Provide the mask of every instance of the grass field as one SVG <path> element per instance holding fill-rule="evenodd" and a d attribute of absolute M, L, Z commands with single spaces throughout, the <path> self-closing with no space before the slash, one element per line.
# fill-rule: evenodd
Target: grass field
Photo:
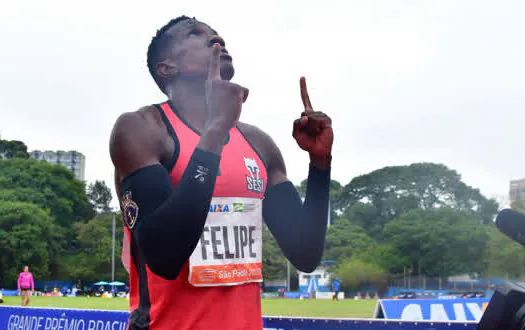
<path fill-rule="evenodd" d="M 262 299 L 262 305 L 263 315 L 274 316 L 292 316 L 315 317 L 340 318 L 371 318 L 373 314 L 376 302 L 375 300 L 363 300 L 359 301 L 351 300 L 332 301 L 328 300 L 304 300 Z M 37 307 L 76 308 L 111 310 L 127 310 L 129 307 L 127 300 L 119 298 L 110 299 L 93 297 L 92 298 L 80 297 L 73 298 L 63 297 L 32 297 L 30 306 Z M 0 305 L 20 305 L 20 297 L 4 297 L 4 304 Z"/>

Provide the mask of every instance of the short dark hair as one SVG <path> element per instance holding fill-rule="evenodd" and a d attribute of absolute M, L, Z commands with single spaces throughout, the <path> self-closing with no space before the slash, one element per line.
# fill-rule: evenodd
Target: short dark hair
<path fill-rule="evenodd" d="M 157 79 L 156 74 L 156 65 L 160 58 L 162 53 L 164 50 L 169 39 L 166 35 L 166 32 L 172 27 L 181 22 L 193 18 L 183 15 L 170 21 L 160 29 L 152 39 L 148 47 L 147 56 L 147 65 L 150 73 L 153 78 L 160 89 L 164 92 L 164 87 L 161 82 Z"/>

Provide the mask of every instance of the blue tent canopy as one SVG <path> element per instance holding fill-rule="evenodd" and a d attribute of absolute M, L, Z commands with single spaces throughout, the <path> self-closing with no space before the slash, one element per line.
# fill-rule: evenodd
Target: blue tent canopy
<path fill-rule="evenodd" d="M 125 284 L 125 283 L 117 281 L 113 281 L 115 282 L 110 282 L 109 285 L 114 286 L 124 286 Z"/>
<path fill-rule="evenodd" d="M 94 285 L 109 285 L 109 283 L 104 281 L 101 281 L 94 283 Z"/>

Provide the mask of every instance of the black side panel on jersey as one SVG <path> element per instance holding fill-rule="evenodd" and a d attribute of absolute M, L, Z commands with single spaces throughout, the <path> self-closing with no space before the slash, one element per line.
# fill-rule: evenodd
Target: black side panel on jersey
<path fill-rule="evenodd" d="M 169 173 L 170 173 L 175 165 L 179 155 L 180 151 L 180 145 L 179 140 L 168 118 L 163 110 L 160 106 L 160 104 L 155 104 L 155 106 L 160 113 L 163 121 L 167 128 L 169 133 L 172 138 L 174 142 L 174 152 L 170 159 L 169 160 L 162 163 L 162 164 L 166 169 Z"/>
<path fill-rule="evenodd" d="M 138 277 L 139 285 L 139 307 L 130 313 L 129 322 L 129 330 L 148 330 L 150 323 L 150 313 L 151 305 L 145 260 L 141 253 L 135 238 L 133 234 L 130 237 L 130 246 L 131 256 L 135 265 Z"/>

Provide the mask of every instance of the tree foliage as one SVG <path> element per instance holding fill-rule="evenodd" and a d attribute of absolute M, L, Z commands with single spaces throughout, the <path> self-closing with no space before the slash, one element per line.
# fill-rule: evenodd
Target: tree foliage
<path fill-rule="evenodd" d="M 23 201 L 36 204 L 42 208 L 49 210 L 50 214 L 55 220 L 58 225 L 65 227 L 71 227 L 74 221 L 87 220 L 93 216 L 93 209 L 88 200 L 85 190 L 85 183 L 76 179 L 71 171 L 60 165 L 55 165 L 42 161 L 38 161 L 31 159 L 12 159 L 0 161 L 0 199 L 5 200 L 14 200 Z"/>
<path fill-rule="evenodd" d="M 101 279 L 111 279 L 112 245 L 112 224 L 113 216 L 115 216 L 115 264 L 116 278 L 123 279 L 127 279 L 127 273 L 120 261 L 120 257 L 122 252 L 122 246 L 123 228 L 120 219 L 120 214 L 115 215 L 110 213 L 101 215 L 89 221 L 75 224 L 77 249 L 74 254 L 67 255 L 61 260 L 67 269 L 68 274 L 73 278 L 91 281 L 97 281 Z"/>
<path fill-rule="evenodd" d="M 9 283 L 13 283 L 16 281 L 18 274 L 22 269 L 24 265 L 32 265 L 32 271 L 37 278 L 44 278 L 50 275 L 50 255 L 48 247 L 48 243 L 52 237 L 53 224 L 52 219 L 48 212 L 31 203 L 12 201 L 4 201 L 0 203 L 0 282 Z"/>
<path fill-rule="evenodd" d="M 263 273 L 263 277 L 267 280 L 281 280 L 286 278 L 287 267 L 286 263 L 286 259 L 279 246 L 277 242 L 265 224 L 263 227 L 263 244 L 262 253 Z"/>
<path fill-rule="evenodd" d="M 522 278 L 525 274 L 525 248 L 502 233 L 494 226 L 492 225 L 487 226 L 487 233 L 489 238 L 485 257 L 487 263 L 486 271 L 483 273 L 487 276 L 504 277 L 515 279 Z"/>
<path fill-rule="evenodd" d="M 350 259 L 377 266 L 390 274 L 401 274 L 406 268 L 413 274 L 441 277 L 469 273 L 480 274 L 487 271 L 488 263 L 487 250 L 490 243 L 487 232 L 498 209 L 497 202 L 484 197 L 479 191 L 463 183 L 458 173 L 440 164 L 423 163 L 406 166 L 386 167 L 355 178 L 342 189 L 338 188 L 331 196 L 338 200 L 332 200 L 332 205 L 337 205 L 340 216 L 329 229 L 326 238 L 324 259 L 335 260 L 338 265 Z M 516 275 L 518 271 L 510 271 L 493 262 L 491 267 Z M 515 256 L 515 251 L 509 248 L 509 254 Z"/>
<path fill-rule="evenodd" d="M 30 157 L 27 151 L 27 146 L 21 141 L 12 140 L 14 141 L 0 140 L 0 159 L 4 159 L 21 158 L 26 159 Z"/>
<path fill-rule="evenodd" d="M 111 192 L 110 188 L 106 185 L 104 181 L 98 181 L 98 180 L 93 183 L 89 184 L 87 193 L 90 203 L 93 205 L 95 212 L 99 214 L 111 212 L 111 208 L 110 205 L 112 198 Z"/>
<path fill-rule="evenodd" d="M 70 276 L 63 261 L 64 256 L 76 253 L 76 240 L 75 225 L 93 218 L 93 208 L 87 197 L 84 183 L 76 179 L 71 171 L 60 165 L 53 165 L 45 162 L 22 158 L 0 159 L 0 249 L 5 249 L 0 252 L 0 274 L 5 284 L 12 284 L 22 264 L 29 264 L 36 278 L 68 279 Z"/>
<path fill-rule="evenodd" d="M 356 258 L 370 264 L 377 264 L 382 269 L 393 275 L 400 274 L 404 272 L 406 266 L 411 264 L 410 257 L 404 254 L 390 243 L 376 243 L 375 241 L 374 245 L 365 250 L 361 251 L 356 254 Z"/>
<path fill-rule="evenodd" d="M 341 261 L 350 258 L 356 254 L 365 251 L 373 246 L 374 240 L 367 235 L 362 227 L 351 223 L 346 218 L 340 218 L 327 230 L 327 234 L 325 244 L 325 252 L 323 258 L 329 260 Z"/>
<path fill-rule="evenodd" d="M 436 209 L 417 209 L 409 211 L 386 225 L 384 233 L 386 239 L 405 256 L 409 258 L 411 268 L 417 273 L 435 277 L 478 272 L 483 271 L 483 263 L 487 236 L 484 226 L 480 224 L 479 218 L 457 210 L 446 208 Z"/>
<path fill-rule="evenodd" d="M 357 290 L 360 286 L 368 284 L 376 285 L 380 285 L 386 281 L 387 277 L 387 273 L 381 267 L 374 263 L 368 263 L 353 257 L 352 259 L 343 261 L 339 263 L 335 271 L 341 282 L 343 287 L 348 290 Z"/>
<path fill-rule="evenodd" d="M 407 166 L 386 167 L 355 178 L 345 187 L 340 195 L 339 203 L 344 210 L 359 202 L 371 204 L 377 211 L 382 220 L 377 222 L 385 224 L 406 212 L 415 209 L 450 208 L 479 216 L 484 223 L 489 223 L 497 211 L 498 205 L 494 200 L 489 200 L 482 195 L 479 190 L 471 187 L 462 182 L 459 174 L 443 165 L 430 163 L 418 163 Z"/>
<path fill-rule="evenodd" d="M 380 238 L 382 233 L 383 228 L 386 223 L 386 219 L 380 216 L 379 210 L 371 204 L 358 202 L 353 205 L 347 208 L 343 214 L 343 217 L 347 219 L 352 223 L 360 227 L 371 237 Z"/>

